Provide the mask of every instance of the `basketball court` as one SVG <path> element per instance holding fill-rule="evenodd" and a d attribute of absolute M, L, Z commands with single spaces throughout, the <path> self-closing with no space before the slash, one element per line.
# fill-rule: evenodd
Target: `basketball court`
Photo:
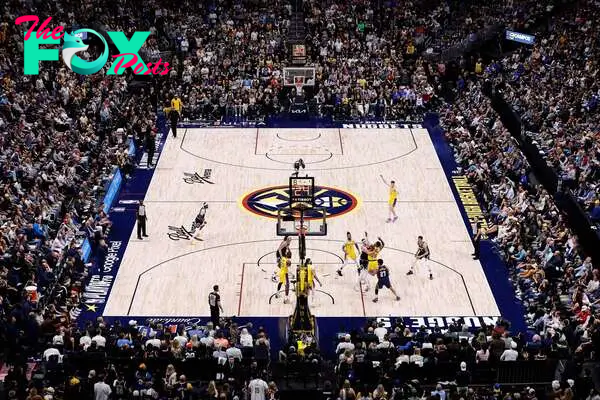
<path fill-rule="evenodd" d="M 275 252 L 282 238 L 276 235 L 277 209 L 286 205 L 289 198 L 288 182 L 296 160 L 302 158 L 307 166 L 298 176 L 311 175 L 315 180 L 315 203 L 326 211 L 327 235 L 306 237 L 307 256 L 313 260 L 317 275 L 323 284 L 309 301 L 312 313 L 318 317 L 409 316 L 498 316 L 500 312 L 480 263 L 471 258 L 472 244 L 458 205 L 427 130 L 418 125 L 407 125 L 402 128 L 385 129 L 303 128 L 198 128 L 180 129 L 177 139 L 168 136 L 144 199 L 147 207 L 149 237 L 139 241 L 134 227 L 104 309 L 104 316 L 200 316 L 208 314 L 207 295 L 216 283 L 220 286 L 225 315 L 256 317 L 264 316 L 287 317 L 293 312 L 294 301 L 284 305 L 282 297 L 276 298 L 276 284 L 271 278 L 277 266 Z M 371 278 L 371 291 L 356 290 L 356 267 L 346 266 L 341 277 L 335 273 L 342 263 L 342 248 L 347 232 L 351 232 L 355 241 L 360 242 L 366 230 L 371 241 L 381 237 L 386 245 L 380 255 L 390 270 L 392 283 L 402 299 L 397 302 L 386 288 L 379 293 L 379 303 L 372 303 L 375 278 Z M 429 281 L 427 269 L 418 270 L 415 275 L 407 276 L 420 234 L 431 249 L 431 267 L 434 279 Z M 395 179 L 398 191 L 397 222 L 388 223 L 388 189 L 379 175 L 389 181 Z M 201 233 L 202 242 L 191 237 L 190 227 L 203 202 L 208 203 L 207 224 Z M 309 221 L 310 230 L 320 229 L 323 223 L 321 214 Z M 298 261 L 298 240 L 292 242 L 294 266 Z"/>

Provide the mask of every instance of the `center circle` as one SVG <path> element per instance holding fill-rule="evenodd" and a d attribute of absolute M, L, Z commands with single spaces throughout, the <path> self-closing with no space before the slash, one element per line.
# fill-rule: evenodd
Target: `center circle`
<path fill-rule="evenodd" d="M 289 205 L 289 186 L 282 185 L 264 188 L 256 190 L 244 196 L 241 201 L 241 205 L 248 211 L 259 216 L 277 219 L 277 213 L 278 209 Z M 327 218 L 337 217 L 350 212 L 358 206 L 359 201 L 356 196 L 348 192 L 336 188 L 324 186 L 315 186 L 314 206 L 325 208 Z M 316 219 L 323 217 L 318 213 L 312 213 L 310 209 L 305 212 L 305 219 L 309 220 Z"/>

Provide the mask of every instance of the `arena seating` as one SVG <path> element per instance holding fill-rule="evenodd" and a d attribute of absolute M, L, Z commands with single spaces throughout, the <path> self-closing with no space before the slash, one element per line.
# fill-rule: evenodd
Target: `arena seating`
<path fill-rule="evenodd" d="M 228 118 L 260 119 L 281 113 L 287 101 L 281 82 L 281 68 L 288 65 L 286 37 L 294 11 L 288 2 L 241 1 L 185 2 L 181 6 L 160 0 L 141 3 L 127 0 L 112 8 L 90 1 L 77 4 L 63 1 L 39 3 L 36 12 L 84 26 L 92 21 L 105 28 L 127 32 L 144 29 L 155 32 L 142 51 L 151 59 L 169 60 L 173 69 L 169 76 L 155 78 L 154 86 L 129 75 L 106 77 L 100 74 L 74 79 L 61 63 L 45 64 L 39 76 L 23 76 L 23 28 L 12 23 L 18 15 L 30 13 L 24 3 L 10 2 L 4 6 L 5 21 L 0 27 L 0 155 L 2 198 L 0 209 L 0 335 L 3 346 L 4 391 L 8 399 L 94 398 L 94 385 L 104 380 L 119 398 L 242 398 L 249 377 L 261 376 L 283 382 L 299 380 L 305 385 L 325 386 L 323 398 L 412 398 L 426 392 L 443 399 L 464 392 L 467 398 L 513 397 L 586 398 L 593 386 L 589 374 L 570 382 L 553 382 L 558 359 L 570 359 L 580 363 L 597 360 L 600 330 L 596 318 L 600 275 L 584 253 L 550 195 L 533 182 L 529 165 L 481 92 L 485 78 L 505 85 L 507 96 L 548 159 L 589 212 L 593 222 L 600 223 L 599 156 L 597 63 L 598 9 L 592 0 L 581 1 L 570 13 L 555 16 L 550 32 L 538 32 L 538 45 L 487 64 L 482 74 L 465 63 L 454 104 L 443 104 L 437 91 L 444 71 L 420 56 L 429 47 L 437 52 L 469 40 L 470 35 L 494 23 L 524 30 L 537 14 L 548 11 L 542 2 L 529 1 L 458 7 L 458 2 L 414 1 L 373 2 L 358 0 L 304 1 L 302 10 L 309 48 L 309 64 L 317 68 L 316 114 L 344 119 L 420 119 L 426 111 L 439 112 L 446 136 L 492 225 L 486 234 L 506 263 L 516 292 L 527 308 L 528 332 L 511 332 L 509 322 L 477 332 L 410 332 L 400 325 L 387 329 L 376 324 L 344 337 L 330 381 L 323 378 L 333 369 L 315 347 L 271 349 L 267 331 L 249 326 L 196 327 L 188 332 L 163 326 L 108 325 L 101 319 L 83 328 L 71 321 L 94 263 L 85 261 L 80 250 L 87 240 L 94 255 L 102 257 L 110 243 L 111 222 L 101 201 L 116 166 L 127 175 L 133 172 L 135 160 L 129 155 L 130 141 L 140 150 L 157 129 L 157 111 L 177 92 L 186 104 L 183 118 L 213 120 Z M 271 383 L 269 398 L 279 398 L 277 386 Z M 93 59 L 98 49 L 88 49 Z"/>

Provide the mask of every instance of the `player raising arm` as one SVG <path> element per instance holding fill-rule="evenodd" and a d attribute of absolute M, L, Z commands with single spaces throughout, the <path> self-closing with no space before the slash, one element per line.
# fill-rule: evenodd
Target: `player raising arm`
<path fill-rule="evenodd" d="M 397 195 L 398 195 L 394 179 L 388 184 L 381 174 L 380 176 L 385 185 L 388 186 L 389 190 L 388 204 L 389 210 L 389 216 L 386 222 L 395 222 L 398 218 L 395 209 L 397 202 Z"/>

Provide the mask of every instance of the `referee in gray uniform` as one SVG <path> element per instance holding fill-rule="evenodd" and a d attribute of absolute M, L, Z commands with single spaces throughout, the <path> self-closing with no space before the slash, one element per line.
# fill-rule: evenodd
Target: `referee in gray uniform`
<path fill-rule="evenodd" d="M 145 206 L 142 200 L 140 200 L 138 208 L 136 212 L 137 224 L 137 235 L 139 240 L 143 240 L 142 236 L 145 237 L 149 237 L 146 233 L 146 227 L 147 215 Z"/>

